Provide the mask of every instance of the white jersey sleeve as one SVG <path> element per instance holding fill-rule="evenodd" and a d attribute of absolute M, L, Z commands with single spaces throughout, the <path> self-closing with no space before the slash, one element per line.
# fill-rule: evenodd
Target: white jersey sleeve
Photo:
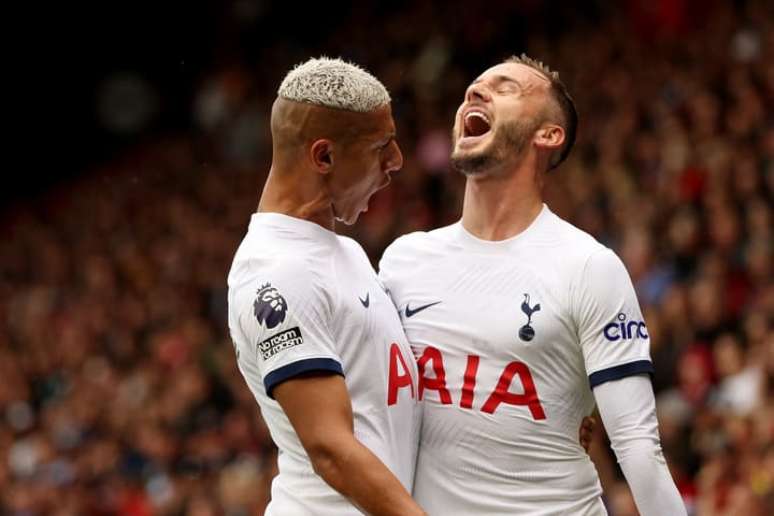
<path fill-rule="evenodd" d="M 621 468 L 631 489 L 637 508 L 642 516 L 661 515 L 679 516 L 686 514 L 686 509 L 669 471 L 661 449 L 656 414 L 655 400 L 650 380 L 643 376 L 632 376 L 599 385 L 593 391 L 604 425 Z"/>
<path fill-rule="evenodd" d="M 649 352 L 649 337 L 631 280 L 621 260 L 610 249 L 602 249 L 591 254 L 587 260 L 581 276 L 573 284 L 571 296 L 580 345 L 592 389 L 602 383 L 631 375 L 654 372 Z"/>
<path fill-rule="evenodd" d="M 334 303 L 335 287 L 327 285 L 300 260 L 286 258 L 268 266 L 263 260 L 260 267 L 260 277 L 246 275 L 232 293 L 234 310 L 237 318 L 235 331 L 240 331 L 245 341 L 255 346 L 248 352 L 251 356 L 240 359 L 254 361 L 268 396 L 273 398 L 272 389 L 287 379 L 312 371 L 327 371 L 343 376 L 342 361 L 335 349 L 330 326 Z M 265 282 L 265 278 L 272 278 L 270 283 Z"/>

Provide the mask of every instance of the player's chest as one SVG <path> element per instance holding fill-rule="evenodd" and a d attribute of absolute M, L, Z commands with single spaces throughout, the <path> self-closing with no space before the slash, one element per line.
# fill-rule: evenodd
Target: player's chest
<path fill-rule="evenodd" d="M 463 357 L 473 354 L 482 354 L 499 361 L 522 360 L 543 356 L 565 346 L 575 332 L 569 316 L 566 288 L 555 274 L 546 274 L 544 270 L 532 264 L 490 260 L 479 263 L 464 265 L 442 262 L 436 264 L 434 273 L 416 274 L 401 282 L 398 304 L 406 335 L 416 354 L 421 354 L 425 346 L 433 346 L 451 355 Z"/>
<path fill-rule="evenodd" d="M 411 352 L 394 305 L 370 264 L 366 261 L 340 257 L 337 261 L 336 277 L 338 278 L 337 299 L 333 321 L 333 334 L 343 358 L 349 364 L 366 369 L 383 369 L 383 365 L 389 363 L 390 349 L 395 342 L 401 349 L 404 356 L 410 360 Z"/>
<path fill-rule="evenodd" d="M 334 329 L 341 339 L 362 341 L 377 340 L 376 337 L 382 336 L 386 339 L 395 339 L 404 335 L 392 301 L 369 263 L 354 259 L 340 258 L 337 265 L 337 298 Z"/>
<path fill-rule="evenodd" d="M 417 371 L 415 362 L 393 302 L 369 264 L 365 267 L 355 262 L 340 261 L 338 275 L 341 279 L 338 290 L 338 303 L 335 321 L 336 330 L 334 336 L 347 373 L 346 380 L 353 397 L 353 402 L 359 408 L 365 399 L 381 407 L 383 403 L 390 407 L 404 402 L 410 411 L 416 402 Z"/>

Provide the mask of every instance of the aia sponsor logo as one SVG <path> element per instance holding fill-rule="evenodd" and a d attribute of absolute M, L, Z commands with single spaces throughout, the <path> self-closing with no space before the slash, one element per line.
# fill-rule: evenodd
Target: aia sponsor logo
<path fill-rule="evenodd" d="M 608 341 L 615 342 L 621 340 L 628 340 L 636 338 L 640 338 L 645 339 L 649 338 L 644 321 L 631 320 L 627 322 L 627 315 L 623 313 L 619 313 L 616 318 L 616 321 L 610 323 L 605 326 L 603 330 L 603 334 Z"/>
<path fill-rule="evenodd" d="M 436 391 L 434 396 L 441 405 L 451 405 L 455 404 L 464 409 L 474 410 L 475 405 L 482 413 L 495 414 L 502 404 L 526 408 L 534 420 L 545 420 L 546 415 L 537 391 L 535 380 L 527 364 L 520 361 L 512 361 L 504 366 L 495 385 L 490 385 L 491 378 L 481 378 L 488 384 L 485 390 L 489 393 L 477 401 L 475 396 L 481 357 L 477 355 L 468 355 L 465 370 L 462 377 L 449 378 L 447 384 L 447 373 L 443 353 L 433 346 L 427 346 L 417 362 L 419 375 L 418 392 L 418 399 L 423 400 L 427 391 Z M 459 391 L 460 397 L 456 401 L 452 395 L 452 391 Z M 479 389 L 479 395 L 484 394 Z"/>

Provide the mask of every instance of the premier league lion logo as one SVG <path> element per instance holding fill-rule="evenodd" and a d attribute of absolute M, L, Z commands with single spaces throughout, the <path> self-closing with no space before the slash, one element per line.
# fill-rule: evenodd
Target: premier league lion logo
<path fill-rule="evenodd" d="M 261 286 L 257 293 L 257 297 L 254 302 L 254 314 L 260 324 L 265 324 L 269 330 L 277 326 L 285 320 L 287 308 L 287 302 L 277 289 L 273 287 L 268 283 Z"/>

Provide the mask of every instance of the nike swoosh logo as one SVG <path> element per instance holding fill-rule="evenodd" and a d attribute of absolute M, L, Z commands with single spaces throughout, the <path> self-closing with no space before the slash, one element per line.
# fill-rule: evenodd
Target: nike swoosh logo
<path fill-rule="evenodd" d="M 370 293 L 367 293 L 366 297 L 365 299 L 359 298 L 358 298 L 363 306 L 363 307 L 368 308 L 370 304 Z"/>
<path fill-rule="evenodd" d="M 421 311 L 438 304 L 442 301 L 433 302 L 425 305 L 420 306 L 412 310 L 408 304 L 406 305 L 405 312 L 405 317 L 409 318 Z"/>

